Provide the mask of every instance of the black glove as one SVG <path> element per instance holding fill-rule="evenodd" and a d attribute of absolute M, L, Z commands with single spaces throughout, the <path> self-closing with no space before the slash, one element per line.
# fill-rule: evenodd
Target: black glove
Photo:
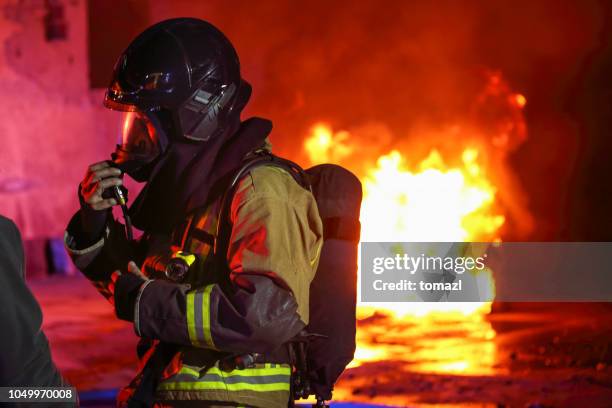
<path fill-rule="evenodd" d="M 119 276 L 115 282 L 114 295 L 114 301 L 115 311 L 118 318 L 126 321 L 133 322 L 134 318 L 134 311 L 136 299 L 141 286 L 145 281 L 144 279 L 132 273 L 126 273 Z"/>
<path fill-rule="evenodd" d="M 91 246 L 101 239 L 104 233 L 111 210 L 112 209 L 103 210 L 101 211 L 92 209 L 85 201 L 81 193 L 81 188 L 79 185 L 78 194 L 80 206 L 80 228 L 77 232 L 77 240 L 85 247 Z"/>

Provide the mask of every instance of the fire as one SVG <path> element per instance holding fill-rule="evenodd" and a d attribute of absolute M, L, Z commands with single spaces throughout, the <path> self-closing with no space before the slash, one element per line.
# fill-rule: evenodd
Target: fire
<path fill-rule="evenodd" d="M 514 94 L 515 102 L 520 108 L 523 108 L 526 104 L 527 101 L 524 95 L 520 94 Z"/>
<path fill-rule="evenodd" d="M 431 132 L 417 129 L 410 140 L 418 144 L 396 144 L 393 149 L 385 149 L 393 139 L 384 125 L 366 124 L 353 132 L 333 130 L 327 123 L 315 123 L 304 143 L 304 151 L 312 165 L 328 162 L 339 164 L 351 169 L 361 180 L 365 191 L 361 209 L 362 241 L 397 242 L 488 242 L 501 240 L 501 228 L 508 224 L 519 237 L 530 230 L 532 223 L 519 182 L 513 175 L 507 160 L 508 155 L 526 140 L 527 133 L 523 110 L 527 103 L 527 97 L 513 91 L 499 71 L 485 72 L 483 88 L 456 122 L 431 126 Z M 357 335 L 357 349 L 352 367 L 367 362 L 390 360 L 406 363 L 406 370 L 440 373 L 471 374 L 487 374 L 496 371 L 497 348 L 495 341 L 496 334 L 487 319 L 491 301 L 470 303 L 436 302 L 418 302 L 358 304 L 359 325 Z M 479 288 L 489 288 L 487 300 L 494 300 L 495 286 L 491 271 L 485 270 L 475 277 Z"/>
<path fill-rule="evenodd" d="M 364 196 L 361 209 L 361 241 L 427 242 L 499 241 L 498 232 L 506 218 L 494 211 L 496 189 L 486 177 L 486 172 L 478 162 L 479 150 L 469 147 L 460 152 L 460 166 L 452 167 L 447 165 L 438 150 L 432 149 L 427 157 L 411 168 L 406 159 L 397 149 L 378 158 L 374 167 L 367 169 L 363 175 L 359 175 L 364 187 Z M 350 144 L 350 133 L 345 131 L 334 133 L 330 127 L 323 123 L 317 123 L 312 127 L 310 136 L 303 143 L 312 165 L 327 162 L 332 158 L 344 158 L 330 161 L 342 164 L 354 149 Z M 458 313 L 464 315 L 487 313 L 490 309 L 490 303 L 465 302 L 415 303 L 376 304 L 376 310 L 384 310 L 398 318 L 408 315 L 422 316 L 435 312 Z M 374 307 L 362 304 L 358 313 L 363 317 L 374 312 Z M 494 294 L 494 281 L 489 273 L 478 278 L 486 281 Z"/>
<path fill-rule="evenodd" d="M 312 127 L 312 135 L 305 142 L 304 146 L 309 156 L 310 162 L 331 163 L 337 163 L 344 159 L 352 153 L 353 149 L 347 144 L 349 137 L 349 132 L 343 131 L 333 133 L 329 127 L 323 123 L 319 123 Z"/>
<path fill-rule="evenodd" d="M 417 165 L 410 166 L 406 157 L 398 149 L 378 157 L 375 165 L 358 174 L 363 184 L 364 196 L 361 209 L 362 241 L 429 242 L 485 241 L 499 240 L 498 232 L 506 218 L 495 210 L 496 191 L 479 160 L 481 153 L 476 147 L 466 147 L 459 152 L 459 165 L 449 166 L 440 152 L 434 148 Z M 378 340 L 390 326 L 410 323 L 413 331 L 427 337 L 438 327 L 432 322 L 452 322 L 452 326 L 469 327 L 471 335 L 489 341 L 496 335 L 484 318 L 489 311 L 491 303 L 454 303 L 450 302 L 428 303 L 403 303 L 359 305 L 357 314 L 362 318 L 384 312 L 389 320 L 381 327 L 370 327 L 358 330 L 358 346 L 353 365 L 390 358 L 401 358 L 405 353 L 393 346 L 379 344 Z M 489 353 L 468 353 L 459 348 L 451 350 L 433 342 L 422 356 L 425 364 L 411 363 L 411 367 L 425 371 L 479 372 L 480 363 L 492 363 L 494 353 L 488 345 Z M 303 143 L 312 165 L 329 161 L 350 166 L 351 138 L 347 131 L 334 133 L 328 125 L 319 123 L 312 127 L 311 135 Z M 494 290 L 492 275 L 488 271 L 478 277 Z M 443 356 L 437 365 L 431 362 L 434 354 L 438 357 Z"/>
<path fill-rule="evenodd" d="M 448 168 L 439 152 L 434 149 L 417 167 L 417 171 L 410 171 L 406 166 L 404 157 L 396 150 L 378 159 L 376 168 L 371 170 L 363 180 L 364 192 L 361 220 L 363 241 L 385 241 L 408 242 L 412 241 L 435 242 L 449 242 L 472 241 L 485 238 L 500 238 L 494 235 L 504 221 L 504 216 L 497 214 L 492 214 L 490 210 L 495 198 L 495 189 L 483 175 L 477 160 L 478 150 L 467 148 L 461 154 L 463 164 L 462 168 Z"/>

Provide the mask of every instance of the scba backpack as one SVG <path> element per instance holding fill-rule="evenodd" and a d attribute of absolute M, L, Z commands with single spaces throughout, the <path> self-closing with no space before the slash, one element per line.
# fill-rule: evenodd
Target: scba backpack
<path fill-rule="evenodd" d="M 308 398 L 311 394 L 316 397 L 318 407 L 326 406 L 325 401 L 330 400 L 335 383 L 346 367 L 353 359 L 356 346 L 356 306 L 358 245 L 360 233 L 359 215 L 362 198 L 362 188 L 359 179 L 344 167 L 331 164 L 323 164 L 304 170 L 295 163 L 263 151 L 243 165 L 233 178 L 222 200 L 220 226 L 226 220 L 231 199 L 240 179 L 249 171 L 259 166 L 278 166 L 289 172 L 299 184 L 313 193 L 323 225 L 324 239 L 317 271 L 311 284 L 309 301 L 310 321 L 304 332 L 288 345 L 291 363 L 294 368 L 292 378 L 292 399 Z M 219 241 L 226 241 L 228 232 L 224 233 L 219 228 L 217 235 Z"/>

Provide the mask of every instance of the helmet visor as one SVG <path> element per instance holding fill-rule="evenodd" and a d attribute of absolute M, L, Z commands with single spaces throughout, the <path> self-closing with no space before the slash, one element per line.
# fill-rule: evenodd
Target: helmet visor
<path fill-rule="evenodd" d="M 143 163 L 147 163 L 158 157 L 161 153 L 160 141 L 155 127 L 147 115 L 139 111 L 129 111 L 122 114 L 121 126 L 119 134 L 118 149 L 123 157 L 120 161 L 135 160 Z"/>

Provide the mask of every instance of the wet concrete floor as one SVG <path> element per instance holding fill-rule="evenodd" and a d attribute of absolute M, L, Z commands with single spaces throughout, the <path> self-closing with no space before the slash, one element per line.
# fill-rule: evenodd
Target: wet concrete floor
<path fill-rule="evenodd" d="M 385 311 L 372 310 L 360 313 L 356 359 L 343 375 L 336 388 L 335 399 L 400 407 L 612 407 L 612 308 L 601 304 L 547 304 L 525 305 L 494 305 L 492 313 L 437 313 L 420 316 L 410 314 L 394 316 Z M 130 324 L 117 320 L 111 308 L 83 277 L 52 277 L 29 282 L 44 311 L 44 329 L 51 343 L 54 358 L 65 376 L 82 392 L 117 389 L 129 382 L 136 369 L 135 347 L 137 339 Z"/>

